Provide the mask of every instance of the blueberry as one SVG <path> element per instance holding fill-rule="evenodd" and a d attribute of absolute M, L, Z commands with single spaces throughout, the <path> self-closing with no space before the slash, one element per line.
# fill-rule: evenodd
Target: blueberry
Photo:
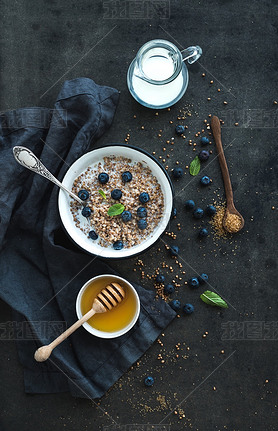
<path fill-rule="evenodd" d="M 212 205 L 208 205 L 210 206 L 207 206 L 206 210 L 206 214 L 210 216 L 213 216 L 216 212 L 216 208 Z"/>
<path fill-rule="evenodd" d="M 171 246 L 169 250 L 171 256 L 178 256 L 179 252 L 179 247 L 174 245 L 175 246 Z"/>
<path fill-rule="evenodd" d="M 139 218 L 143 218 L 147 217 L 147 211 L 145 207 L 138 207 L 137 212 L 137 214 Z"/>
<path fill-rule="evenodd" d="M 106 184 L 109 180 L 109 176 L 108 174 L 103 172 L 104 173 L 100 173 L 98 176 L 98 179 L 101 184 Z"/>
<path fill-rule="evenodd" d="M 192 304 L 188 303 L 184 305 L 183 310 L 185 314 L 190 314 L 194 312 L 194 306 Z"/>
<path fill-rule="evenodd" d="M 121 215 L 122 220 L 125 222 L 127 222 L 131 220 L 132 219 L 132 215 L 131 212 L 126 210 L 127 211 L 123 211 Z"/>
<path fill-rule="evenodd" d="M 199 219 L 203 217 L 204 211 L 200 208 L 196 208 L 193 212 L 193 217 L 197 219 Z"/>
<path fill-rule="evenodd" d="M 120 200 L 122 196 L 122 191 L 118 189 L 113 189 L 111 192 L 111 198 L 115 200 Z"/>
<path fill-rule="evenodd" d="M 124 183 L 129 182 L 132 180 L 132 174 L 128 171 L 126 171 L 122 173 L 122 180 Z"/>
<path fill-rule="evenodd" d="M 177 311 L 181 308 L 181 304 L 179 300 L 172 300 L 169 304 L 173 310 Z"/>
<path fill-rule="evenodd" d="M 116 250 L 121 250 L 123 247 L 123 242 L 120 240 L 118 240 L 113 243 L 113 248 Z"/>
<path fill-rule="evenodd" d="M 91 209 L 87 206 L 85 206 L 82 210 L 82 212 L 81 212 L 83 216 L 87 218 L 88 217 L 91 215 Z"/>
<path fill-rule="evenodd" d="M 89 235 L 89 236 L 92 240 L 96 240 L 98 238 L 98 234 L 93 230 L 91 230 L 88 235 Z"/>
<path fill-rule="evenodd" d="M 173 208 L 171 214 L 171 219 L 175 218 L 177 215 L 177 209 L 175 208 Z"/>
<path fill-rule="evenodd" d="M 192 200 L 187 200 L 185 203 L 185 208 L 188 210 L 194 209 L 195 206 L 195 202 Z"/>
<path fill-rule="evenodd" d="M 198 278 L 194 277 L 190 278 L 188 281 L 188 285 L 193 288 L 195 288 L 199 287 L 199 282 Z"/>
<path fill-rule="evenodd" d="M 185 127 L 182 125 L 177 125 L 175 129 L 177 135 L 183 135 L 181 134 L 185 133 Z"/>
<path fill-rule="evenodd" d="M 173 169 L 172 174 L 175 179 L 178 179 L 182 177 L 183 175 L 183 169 L 179 167 L 177 167 Z"/>
<path fill-rule="evenodd" d="M 88 199 L 89 197 L 89 192 L 86 190 L 83 189 L 78 192 L 78 197 L 82 200 L 84 201 Z"/>
<path fill-rule="evenodd" d="M 156 277 L 156 282 L 159 283 L 164 283 L 165 279 L 165 278 L 162 274 L 158 274 Z"/>
<path fill-rule="evenodd" d="M 199 276 L 198 277 L 199 283 L 202 284 L 207 282 L 208 280 L 208 275 L 205 273 L 203 273 Z"/>
<path fill-rule="evenodd" d="M 138 228 L 141 230 L 143 230 L 147 228 L 147 221 L 144 219 L 139 219 L 137 223 Z"/>
<path fill-rule="evenodd" d="M 202 162 L 208 160 L 210 154 L 209 153 L 207 150 L 202 150 L 199 154 L 198 156 L 201 162 L 202 160 Z"/>
<path fill-rule="evenodd" d="M 150 376 L 147 376 L 144 381 L 145 386 L 148 386 L 149 387 L 153 385 L 154 383 L 154 378 Z"/>
<path fill-rule="evenodd" d="M 208 235 L 208 230 L 205 228 L 201 228 L 199 232 L 199 236 L 202 237 L 207 237 Z"/>
<path fill-rule="evenodd" d="M 146 192 L 142 192 L 139 196 L 139 198 L 140 202 L 144 204 L 145 203 L 147 203 L 150 199 L 149 194 Z"/>
<path fill-rule="evenodd" d="M 209 185 L 211 180 L 210 179 L 208 176 L 204 176 L 200 179 L 200 183 L 204 186 L 208 186 Z"/>
<path fill-rule="evenodd" d="M 164 288 L 164 292 L 167 294 L 172 294 L 175 290 L 174 286 L 171 284 L 167 284 Z"/>
<path fill-rule="evenodd" d="M 205 137 L 202 137 L 201 139 L 201 143 L 202 145 L 206 145 L 209 144 L 209 138 Z"/>

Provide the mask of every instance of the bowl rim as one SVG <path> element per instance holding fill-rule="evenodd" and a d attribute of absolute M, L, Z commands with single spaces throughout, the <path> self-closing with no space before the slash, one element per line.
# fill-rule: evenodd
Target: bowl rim
<path fill-rule="evenodd" d="M 166 227 L 160 234 L 156 240 L 142 250 L 131 254 L 127 256 L 120 256 L 122 255 L 114 256 L 107 256 L 94 253 L 90 251 L 82 246 L 77 242 L 72 237 L 65 226 L 61 214 L 60 202 L 63 191 L 62 189 L 59 190 L 58 197 L 58 210 L 61 222 L 62 227 L 65 232 L 72 242 L 81 250 L 85 252 L 91 256 L 96 256 L 101 259 L 105 260 L 109 259 L 114 260 L 120 260 L 132 258 L 140 255 L 144 253 L 155 245 L 166 230 L 171 217 L 172 212 L 174 207 L 174 187 L 171 179 L 168 173 L 163 165 L 151 154 L 146 150 L 132 145 L 121 143 L 110 143 L 103 145 L 98 145 L 83 154 L 74 161 L 68 168 L 63 175 L 62 184 L 69 171 L 77 161 L 88 154 L 100 149 L 105 148 L 124 147 L 129 148 L 145 155 L 158 165 L 159 169 L 160 168 L 169 184 L 171 192 L 172 200 L 172 206 Z"/>
<path fill-rule="evenodd" d="M 133 292 L 135 296 L 136 300 L 136 311 L 133 318 L 130 323 L 120 330 L 112 332 L 107 332 L 98 330 L 93 327 L 86 322 L 85 321 L 82 325 L 86 331 L 95 336 L 99 338 L 110 339 L 119 337 L 123 335 L 133 328 L 137 321 L 139 316 L 141 307 L 140 303 L 140 299 L 138 294 L 135 288 L 129 281 L 122 277 L 117 275 L 111 274 L 101 274 L 90 279 L 82 286 L 78 293 L 76 300 L 76 313 L 79 320 L 83 315 L 81 311 L 81 298 L 84 292 L 90 283 L 100 278 L 107 277 L 111 277 L 116 279 L 116 280 L 124 282 Z"/>

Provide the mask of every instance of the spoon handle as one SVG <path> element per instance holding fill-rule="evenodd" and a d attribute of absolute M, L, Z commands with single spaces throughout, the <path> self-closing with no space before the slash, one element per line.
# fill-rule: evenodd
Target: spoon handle
<path fill-rule="evenodd" d="M 55 347 L 56 347 L 66 339 L 70 335 L 84 323 L 93 316 L 96 312 L 92 307 L 84 316 L 77 321 L 65 331 L 49 344 L 41 347 L 37 349 L 34 355 L 35 360 L 39 362 L 42 362 L 48 359 L 52 352 Z"/>
<path fill-rule="evenodd" d="M 76 195 L 72 191 L 68 189 L 57 179 L 53 176 L 39 159 L 35 155 L 32 151 L 25 147 L 19 146 L 15 146 L 13 149 L 13 153 L 15 158 L 18 163 L 32 171 L 46 178 L 65 191 L 73 198 L 78 202 L 84 206 L 84 202 Z"/>
<path fill-rule="evenodd" d="M 227 206 L 233 204 L 233 194 L 231 182 L 228 168 L 223 149 L 221 137 L 221 130 L 220 121 L 218 117 L 217 116 L 213 116 L 211 122 L 211 126 L 215 141 L 219 159 L 219 162 L 222 173 L 226 196 L 227 204 Z"/>

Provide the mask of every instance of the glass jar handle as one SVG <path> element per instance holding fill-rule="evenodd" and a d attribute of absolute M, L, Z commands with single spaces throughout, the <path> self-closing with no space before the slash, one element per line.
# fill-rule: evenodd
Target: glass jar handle
<path fill-rule="evenodd" d="M 198 60 L 202 54 L 202 50 L 200 46 L 196 45 L 197 46 L 191 46 L 186 49 L 182 50 L 181 53 L 183 58 L 183 62 L 187 60 L 189 64 L 191 64 Z"/>

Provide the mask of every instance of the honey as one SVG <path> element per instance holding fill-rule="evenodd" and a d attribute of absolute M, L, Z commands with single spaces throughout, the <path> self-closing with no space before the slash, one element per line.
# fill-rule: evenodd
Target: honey
<path fill-rule="evenodd" d="M 86 288 L 81 298 L 81 311 L 82 315 L 88 312 L 92 307 L 93 302 L 98 293 L 110 283 L 114 281 L 120 283 L 125 291 L 125 298 L 116 306 L 109 311 L 102 313 L 95 314 L 94 316 L 87 321 L 87 323 L 97 330 L 107 332 L 115 332 L 120 330 L 127 326 L 132 320 L 136 312 L 136 298 L 134 293 L 127 284 L 112 276 L 108 276 L 92 281 Z"/>

